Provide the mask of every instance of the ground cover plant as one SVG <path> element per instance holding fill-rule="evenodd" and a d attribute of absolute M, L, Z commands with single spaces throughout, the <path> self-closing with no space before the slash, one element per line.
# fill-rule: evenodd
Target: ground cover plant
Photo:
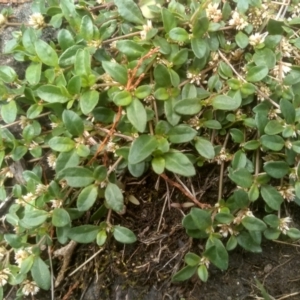
<path fill-rule="evenodd" d="M 49 1 L 34 1 L 28 24 L 15 31 L 12 40 L 6 45 L 5 52 L 27 65 L 24 79 L 9 66 L 0 66 L 1 119 L 5 123 L 0 130 L 1 200 L 14 199 L 4 217 L 8 231 L 1 235 L 0 300 L 9 290 L 9 286 L 18 286 L 17 298 L 21 299 L 25 295 L 35 295 L 39 289 L 48 290 L 61 282 L 54 282 L 52 264 L 54 248 L 59 255 L 78 244 L 97 243 L 100 253 L 111 239 L 126 244 L 136 243 L 137 237 L 131 229 L 112 221 L 112 214 L 125 215 L 128 202 L 138 206 L 139 200 L 134 195 L 126 193 L 126 177 L 141 178 L 147 174 L 156 175 L 158 187 L 164 184 L 174 187 L 184 196 L 180 201 L 171 203 L 172 209 L 179 209 L 184 214 L 182 224 L 188 236 L 203 243 L 203 251 L 186 253 L 180 270 L 174 270 L 172 281 L 185 281 L 196 273 L 201 281 L 208 281 L 210 263 L 222 270 L 227 270 L 229 253 L 238 246 L 252 252 L 261 252 L 261 239 L 275 240 L 281 238 L 300 239 L 300 231 L 290 226 L 292 221 L 285 209 L 292 201 L 300 204 L 299 158 L 300 148 L 300 80 L 299 57 L 300 40 L 298 36 L 300 5 L 297 0 L 283 4 L 273 1 L 246 0 L 228 1 L 154 1 L 148 4 L 137 4 L 131 0 L 99 1 Z M 218 198 L 206 202 L 205 194 L 200 197 L 194 189 L 193 179 L 202 168 L 219 170 Z M 0 16 L 0 23 L 3 28 L 9 24 L 12 11 L 5 9 Z M 22 159 L 29 161 L 32 168 L 19 172 L 15 168 Z M 52 29 L 56 38 L 48 41 L 42 34 Z M 230 178 L 230 193 L 224 193 L 224 178 Z M 6 184 L 14 175 L 17 183 L 10 188 Z M 19 135 L 12 132 L 15 125 L 21 128 Z M 46 158 L 48 167 L 42 167 L 41 161 Z"/>

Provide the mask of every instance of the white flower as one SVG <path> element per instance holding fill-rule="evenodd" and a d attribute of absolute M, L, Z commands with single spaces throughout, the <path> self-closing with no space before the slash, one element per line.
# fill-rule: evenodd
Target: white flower
<path fill-rule="evenodd" d="M 7 20 L 5 16 L 2 14 L 0 14 L 0 27 L 5 24 Z"/>
<path fill-rule="evenodd" d="M 147 34 L 149 31 L 149 30 L 153 28 L 152 26 L 152 22 L 151 20 L 147 20 L 147 25 L 143 25 L 143 29 L 140 33 L 141 39 L 144 40 L 146 39 Z"/>
<path fill-rule="evenodd" d="M 288 223 L 289 223 L 293 220 L 289 217 L 284 218 L 280 219 L 278 229 L 284 234 L 286 234 L 289 229 Z"/>
<path fill-rule="evenodd" d="M 210 262 L 206 257 L 202 257 L 200 261 L 201 266 L 202 265 L 205 265 L 208 270 L 210 263 Z"/>
<path fill-rule="evenodd" d="M 48 186 L 42 184 L 38 184 L 36 187 L 35 195 L 36 194 L 38 196 L 42 195 L 43 193 L 47 192 L 48 188 Z"/>
<path fill-rule="evenodd" d="M 32 253 L 30 248 L 26 248 L 28 249 L 22 249 L 18 250 L 15 254 L 15 260 L 19 267 L 20 267 L 23 261 L 31 255 L 31 253 Z"/>
<path fill-rule="evenodd" d="M 241 30 L 245 28 L 248 24 L 248 23 L 244 18 L 244 17 L 240 15 L 237 11 L 234 11 L 232 14 L 232 19 L 229 20 L 229 25 L 234 26 L 235 26 L 237 30 Z"/>
<path fill-rule="evenodd" d="M 57 159 L 55 155 L 54 154 L 50 154 L 47 158 L 48 165 L 53 169 L 55 169 L 56 165 L 56 159 Z"/>
<path fill-rule="evenodd" d="M 253 46 L 256 46 L 264 42 L 265 39 L 268 33 L 261 34 L 259 33 L 254 33 L 256 34 L 252 34 L 249 38 L 249 44 Z"/>
<path fill-rule="evenodd" d="M 35 13 L 31 15 L 29 19 L 29 23 L 27 23 L 35 29 L 38 29 L 44 27 L 45 24 L 43 15 L 39 13 Z"/>
<path fill-rule="evenodd" d="M 109 152 L 115 153 L 115 152 L 119 147 L 117 144 L 111 141 L 109 141 L 106 147 L 106 150 Z"/>
<path fill-rule="evenodd" d="M 22 290 L 23 294 L 27 296 L 31 294 L 32 296 L 38 293 L 39 289 L 39 288 L 35 282 L 33 281 L 26 280 L 25 282 L 24 280 L 24 284 Z"/>
<path fill-rule="evenodd" d="M 222 11 L 219 9 L 218 8 L 219 4 L 217 3 L 213 3 L 215 4 L 209 3 L 206 9 L 206 14 L 208 19 L 212 20 L 212 21 L 217 23 L 218 22 L 222 19 Z"/>
<path fill-rule="evenodd" d="M 281 48 L 280 46 L 280 51 L 281 51 L 283 56 L 286 57 L 291 57 L 291 53 L 293 52 L 293 47 L 289 42 L 289 40 L 284 37 L 283 37 L 280 44 Z"/>
<path fill-rule="evenodd" d="M 5 247 L 1 246 L 0 249 L 0 260 L 2 260 L 5 256 L 7 252 L 7 249 Z"/>
<path fill-rule="evenodd" d="M 60 208 L 62 206 L 63 202 L 61 199 L 53 199 L 49 201 L 52 203 L 52 206 L 50 207 L 55 208 Z"/>
<path fill-rule="evenodd" d="M 0 287 L 2 287 L 7 283 L 9 275 L 11 274 L 10 270 L 7 268 L 6 268 L 0 271 Z"/>
<path fill-rule="evenodd" d="M 243 218 L 247 216 L 254 217 L 254 216 L 251 210 L 247 208 L 247 209 L 240 210 L 237 214 L 234 220 L 233 219 L 233 223 L 239 225 L 241 222 Z"/>
<path fill-rule="evenodd" d="M 28 124 L 29 126 L 30 122 L 25 116 L 20 116 L 19 123 L 20 126 L 23 130 Z"/>
<path fill-rule="evenodd" d="M 289 202 L 294 201 L 295 195 L 294 193 L 295 189 L 293 187 L 289 186 L 287 187 L 282 187 L 278 189 L 280 190 L 278 190 L 282 197 L 288 201 Z"/>
<path fill-rule="evenodd" d="M 275 77 L 277 79 L 283 79 L 286 75 L 288 73 L 291 71 L 291 64 L 289 63 L 284 62 L 280 62 L 280 65 L 277 65 L 273 68 L 272 73 Z"/>
<path fill-rule="evenodd" d="M 190 82 L 191 84 L 194 83 L 199 86 L 201 82 L 201 73 L 195 74 L 189 71 L 188 71 L 186 75 L 187 79 L 190 79 Z"/>

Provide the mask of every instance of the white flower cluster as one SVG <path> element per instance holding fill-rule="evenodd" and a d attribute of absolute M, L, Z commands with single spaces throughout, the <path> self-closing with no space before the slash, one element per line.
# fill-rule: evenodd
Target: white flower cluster
<path fill-rule="evenodd" d="M 35 29 L 39 29 L 44 27 L 45 25 L 45 23 L 43 15 L 39 13 L 35 13 L 31 15 L 29 19 L 29 25 Z"/>
<path fill-rule="evenodd" d="M 241 15 L 236 11 L 233 11 L 232 16 L 232 17 L 229 21 L 229 25 L 234 26 L 237 30 L 241 30 L 248 26 L 248 22 L 247 22 L 245 17 Z"/>

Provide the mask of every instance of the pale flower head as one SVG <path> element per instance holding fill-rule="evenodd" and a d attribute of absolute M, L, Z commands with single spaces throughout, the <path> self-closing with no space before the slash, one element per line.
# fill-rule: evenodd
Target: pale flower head
<path fill-rule="evenodd" d="M 280 187 L 278 190 L 282 197 L 289 202 L 294 201 L 295 195 L 294 193 L 295 189 L 291 186 L 288 186 L 284 187 Z"/>
<path fill-rule="evenodd" d="M 7 253 L 7 249 L 5 247 L 1 246 L 0 249 L 0 260 L 2 260 L 5 256 Z"/>
<path fill-rule="evenodd" d="M 145 40 L 148 32 L 153 28 L 152 26 L 152 22 L 151 20 L 147 20 L 147 25 L 143 25 L 143 29 L 140 33 L 140 35 L 142 40 Z"/>
<path fill-rule="evenodd" d="M 229 25 L 234 26 L 235 26 L 236 30 L 241 30 L 245 28 L 248 24 L 244 16 L 240 15 L 237 11 L 235 11 L 232 13 L 232 17 L 229 21 Z"/>
<path fill-rule="evenodd" d="M 23 294 L 27 296 L 29 295 L 33 295 L 32 296 L 38 293 L 39 289 L 39 288 L 35 282 L 33 281 L 26 280 L 25 282 L 24 280 L 24 284 L 22 290 Z"/>
<path fill-rule="evenodd" d="M 61 199 L 54 199 L 49 201 L 52 203 L 51 207 L 54 208 L 60 208 L 62 206 L 63 202 Z"/>
<path fill-rule="evenodd" d="M 250 34 L 249 40 L 249 44 L 253 46 L 256 46 L 264 42 L 265 39 L 268 33 L 260 34 L 261 33 L 256 33 L 251 35 Z"/>
<path fill-rule="evenodd" d="M 292 219 L 289 217 L 285 217 L 287 218 L 282 218 L 279 220 L 279 224 L 278 228 L 282 233 L 286 235 L 288 230 L 289 230 L 289 226 L 288 223 L 292 222 Z"/>
<path fill-rule="evenodd" d="M 2 287 L 8 282 L 8 278 L 11 273 L 9 269 L 7 268 L 6 268 L 0 271 L 0 287 Z"/>
<path fill-rule="evenodd" d="M 21 266 L 22 262 L 32 254 L 31 249 L 27 248 L 28 249 L 22 249 L 18 250 L 15 254 L 15 260 L 19 267 Z"/>
<path fill-rule="evenodd" d="M 222 11 L 219 9 L 218 8 L 219 4 L 217 3 L 211 4 L 213 3 L 209 3 L 206 9 L 206 14 L 208 19 L 209 19 L 216 23 L 220 21 L 222 18 Z"/>
<path fill-rule="evenodd" d="M 53 169 L 55 169 L 56 165 L 56 161 L 57 159 L 56 157 L 53 153 L 51 154 L 47 157 L 47 161 L 50 168 L 51 167 Z"/>
<path fill-rule="evenodd" d="M 45 23 L 43 15 L 39 13 L 35 13 L 30 16 L 28 24 L 34 28 L 34 29 L 38 29 L 44 27 L 45 25 Z"/>
<path fill-rule="evenodd" d="M 208 258 L 204 257 L 202 257 L 200 261 L 201 266 L 202 265 L 205 265 L 208 270 L 210 263 L 210 262 Z"/>
<path fill-rule="evenodd" d="M 5 24 L 7 20 L 5 16 L 2 14 L 0 14 L 0 27 Z"/>

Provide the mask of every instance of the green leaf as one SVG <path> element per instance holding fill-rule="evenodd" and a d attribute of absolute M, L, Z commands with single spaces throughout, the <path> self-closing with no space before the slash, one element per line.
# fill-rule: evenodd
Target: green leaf
<path fill-rule="evenodd" d="M 189 39 L 189 35 L 184 28 L 176 27 L 172 29 L 171 29 L 169 33 L 169 37 L 175 41 L 180 42 L 185 42 Z"/>
<path fill-rule="evenodd" d="M 279 226 L 280 222 L 279 218 L 277 218 L 279 217 L 273 214 L 268 214 L 270 215 L 266 215 L 263 219 L 265 223 L 274 228 L 277 228 Z"/>
<path fill-rule="evenodd" d="M 39 226 L 45 222 L 49 216 L 47 212 L 42 210 L 33 210 L 35 211 L 30 211 L 25 214 L 23 219 L 21 219 L 21 226 L 27 229 L 28 229 Z"/>
<path fill-rule="evenodd" d="M 82 119 L 74 112 L 70 110 L 64 110 L 62 117 L 64 123 L 68 131 L 74 136 L 79 136 L 83 134 L 84 129 L 84 125 Z"/>
<path fill-rule="evenodd" d="M 117 7 L 118 7 L 118 11 L 121 17 L 125 20 L 131 23 L 143 25 L 145 22 L 142 14 L 141 11 L 137 5 L 133 0 L 115 0 L 114 2 Z"/>
<path fill-rule="evenodd" d="M 209 28 L 209 20 L 206 16 L 202 16 L 204 17 L 196 18 L 195 20 L 192 27 L 192 33 L 194 37 L 199 38 L 203 37 L 207 32 Z"/>
<path fill-rule="evenodd" d="M 284 146 L 284 142 L 283 138 L 277 135 L 271 135 L 273 136 L 266 135 L 262 135 L 260 138 L 261 144 L 265 147 L 271 150 L 276 151 L 280 151 Z"/>
<path fill-rule="evenodd" d="M 168 137 L 171 143 L 185 143 L 190 141 L 196 136 L 197 132 L 196 130 L 187 125 L 181 124 L 180 125 L 173 127 L 168 133 Z"/>
<path fill-rule="evenodd" d="M 243 49 L 244 48 L 246 48 L 249 43 L 249 39 L 248 36 L 241 31 L 240 30 L 236 36 L 235 35 L 235 40 L 238 46 Z"/>
<path fill-rule="evenodd" d="M 245 153 L 241 150 L 240 150 L 236 152 L 233 157 L 232 164 L 233 169 L 236 170 L 241 169 L 246 167 L 247 161 L 247 157 Z"/>
<path fill-rule="evenodd" d="M 127 91 L 120 91 L 122 92 L 114 93 L 113 99 L 114 103 L 118 106 L 125 106 L 129 105 L 132 101 L 132 94 Z"/>
<path fill-rule="evenodd" d="M 154 72 L 154 78 L 157 85 L 158 86 L 160 86 L 167 87 L 171 85 L 171 81 L 170 74 L 167 67 L 161 64 L 159 64 L 155 67 Z"/>
<path fill-rule="evenodd" d="M 63 92 L 63 88 L 61 87 L 56 86 L 52 85 L 41 85 L 37 90 L 37 94 L 42 100 L 47 102 L 50 103 L 65 103 L 70 100 L 68 96 Z"/>
<path fill-rule="evenodd" d="M 232 214 L 223 212 L 221 212 L 216 214 L 214 219 L 218 222 L 224 224 L 230 224 L 233 220 L 234 218 Z"/>
<path fill-rule="evenodd" d="M 141 135 L 135 140 L 134 140 L 130 149 L 129 152 L 128 160 L 130 164 L 136 164 L 143 161 L 152 154 L 152 153 L 157 147 L 157 141 L 155 137 L 150 135 Z"/>
<path fill-rule="evenodd" d="M 26 70 L 25 77 L 27 81 L 28 81 L 30 85 L 35 85 L 39 83 L 40 81 L 41 76 L 42 64 L 39 62 L 32 62 Z"/>
<path fill-rule="evenodd" d="M 105 61 L 104 62 L 103 60 L 102 65 L 106 73 L 108 73 L 113 79 L 114 80 L 122 84 L 122 85 L 126 85 L 128 77 L 127 76 L 127 71 L 126 67 L 119 64 L 115 62 Z M 128 1 L 130 0 L 126 0 Z"/>
<path fill-rule="evenodd" d="M 140 58 L 143 54 L 145 51 L 145 49 L 139 44 L 131 40 L 122 40 L 116 42 L 116 47 L 120 52 L 124 54 L 128 57 L 134 59 Z"/>
<path fill-rule="evenodd" d="M 141 101 L 136 98 L 134 98 L 132 102 L 127 106 L 126 107 L 127 117 L 131 124 L 140 132 L 144 132 L 147 124 L 147 114 L 143 104 L 142 105 Z"/>
<path fill-rule="evenodd" d="M 248 216 L 247 216 L 242 219 L 242 223 L 245 228 L 250 231 L 264 231 L 267 227 L 265 223 L 259 219 L 254 217 Z"/>
<path fill-rule="evenodd" d="M 152 90 L 151 86 L 147 85 L 140 85 L 139 88 L 138 86 L 134 92 L 134 96 L 140 99 L 143 99 L 150 95 Z"/>
<path fill-rule="evenodd" d="M 197 270 L 197 266 L 192 266 L 194 267 L 188 266 L 187 266 L 183 268 L 175 274 L 173 275 L 172 280 L 174 282 L 179 282 L 184 281 L 190 278 L 194 275 Z"/>
<path fill-rule="evenodd" d="M 83 226 L 79 226 L 71 228 L 68 233 L 68 237 L 76 242 L 86 244 L 93 242 L 96 238 L 97 235 L 99 231 L 99 226 L 89 225 L 81 225 Z"/>
<path fill-rule="evenodd" d="M 218 95 L 212 99 L 212 107 L 213 105 L 214 109 L 225 110 L 235 110 L 240 107 L 241 103 L 241 99 L 237 98 L 239 97 L 234 97 L 234 98 L 224 95 Z"/>
<path fill-rule="evenodd" d="M 249 233 L 245 231 L 243 231 L 237 236 L 237 240 L 239 245 L 246 250 L 251 252 L 258 253 L 262 252 L 261 246 L 254 240 L 253 239 Z"/>
<path fill-rule="evenodd" d="M 247 169 L 243 168 L 235 170 L 229 168 L 229 178 L 233 181 L 239 186 L 244 188 L 248 188 L 252 185 L 253 181 L 253 177 L 252 175 Z"/>
<path fill-rule="evenodd" d="M 39 40 L 34 43 L 34 44 L 37 55 L 41 61 L 43 63 L 48 66 L 55 67 L 59 66 L 58 65 L 58 57 L 56 52 L 55 51 L 49 44 L 42 40 Z"/>
<path fill-rule="evenodd" d="M 60 55 L 59 60 L 59 66 L 64 68 L 74 64 L 76 59 L 76 55 L 79 49 L 82 49 L 82 45 L 73 45 L 72 47 L 68 48 Z"/>
<path fill-rule="evenodd" d="M 86 168 L 82 167 L 70 167 L 63 169 L 59 174 L 59 176 L 64 178 L 67 182 L 69 186 L 74 187 L 84 187 L 92 183 L 95 179 L 93 175 L 93 172 Z"/>
<path fill-rule="evenodd" d="M 12 100 L 8 102 L 8 103 L 1 106 L 1 116 L 3 119 L 5 123 L 11 123 L 15 121 L 17 116 L 17 109 L 16 102 L 13 100 Z"/>
<path fill-rule="evenodd" d="M 192 98 L 190 99 L 183 99 L 177 102 L 176 103 L 174 107 L 175 111 L 180 114 L 183 115 L 193 115 L 198 114 L 201 110 L 202 106 L 200 101 L 201 100 L 196 98 Z"/>
<path fill-rule="evenodd" d="M 294 107 L 292 103 L 286 99 L 285 100 L 284 98 L 280 100 L 280 109 L 282 114 L 283 114 L 285 122 L 288 124 L 292 124 L 295 122 L 296 112 Z"/>
<path fill-rule="evenodd" d="M 204 57 L 205 56 L 207 52 L 209 47 L 208 47 L 206 39 L 200 38 L 192 38 L 191 41 L 191 46 L 195 56 L 200 59 Z"/>
<path fill-rule="evenodd" d="M 151 162 L 152 167 L 155 173 L 158 174 L 162 174 L 164 172 L 165 166 L 165 161 L 163 157 L 154 157 Z"/>
<path fill-rule="evenodd" d="M 275 54 L 271 49 L 267 48 L 262 48 L 264 49 L 258 49 L 256 50 L 254 56 L 253 54 L 253 59 L 254 63 L 258 66 L 266 66 L 270 69 L 274 68 L 276 63 L 276 58 Z"/>
<path fill-rule="evenodd" d="M 1 80 L 6 83 L 11 83 L 16 80 L 17 76 L 16 72 L 9 66 L 0 66 L 0 80 Z"/>
<path fill-rule="evenodd" d="M 107 239 L 107 235 L 105 230 L 101 230 L 97 235 L 96 240 L 97 245 L 99 246 L 103 246 L 105 243 Z"/>
<path fill-rule="evenodd" d="M 115 184 L 109 182 L 106 187 L 105 192 L 105 197 L 108 207 L 113 210 L 117 212 L 121 212 L 123 210 L 124 204 L 124 200 L 122 192 L 119 187 Z"/>
<path fill-rule="evenodd" d="M 268 74 L 269 70 L 267 66 L 263 65 L 264 66 L 257 66 L 251 67 L 248 71 L 246 76 L 246 80 L 252 82 L 258 82 L 265 78 Z"/>
<path fill-rule="evenodd" d="M 217 267 L 222 270 L 226 270 L 228 267 L 228 253 L 222 242 L 218 239 L 214 239 L 213 242 L 213 246 L 209 247 L 203 254 L 204 257 L 208 258 L 211 263 L 212 263 Z"/>
<path fill-rule="evenodd" d="M 267 228 L 264 232 L 264 234 L 265 238 L 270 240 L 274 240 L 278 239 L 281 233 L 281 231 L 279 229 L 275 228 Z"/>
<path fill-rule="evenodd" d="M 63 227 L 71 223 L 71 221 L 70 217 L 68 213 L 65 209 L 61 208 L 55 208 L 52 213 L 52 224 L 57 227 Z"/>
<path fill-rule="evenodd" d="M 91 41 L 93 38 L 94 29 L 93 28 L 94 25 L 92 20 L 89 15 L 85 15 L 82 19 L 81 22 L 80 31 L 80 35 L 87 41 Z"/>
<path fill-rule="evenodd" d="M 262 185 L 261 188 L 261 193 L 262 197 L 269 207 L 277 211 L 279 210 L 281 205 L 283 201 L 283 199 L 281 195 L 277 190 L 276 188 L 269 185 Z"/>
<path fill-rule="evenodd" d="M 79 98 L 80 103 L 80 107 L 82 111 L 85 115 L 87 115 L 91 112 L 92 112 L 95 107 L 98 103 L 99 99 L 99 92 L 95 90 L 84 91 L 80 96 L 80 100 Z"/>
<path fill-rule="evenodd" d="M 51 149 L 55 150 L 53 151 L 63 152 L 67 152 L 75 148 L 75 142 L 71 139 L 67 137 L 54 137 L 50 139 L 48 143 Z"/>
<path fill-rule="evenodd" d="M 269 161 L 264 164 L 263 168 L 266 173 L 272 177 L 275 178 L 279 179 L 284 177 L 285 175 L 289 173 L 289 165 L 284 161 Z"/>
<path fill-rule="evenodd" d="M 75 70 L 75 74 L 81 76 L 87 76 L 91 74 L 91 56 L 88 50 L 89 49 L 78 49 L 78 51 L 76 52 L 74 68 Z"/>
<path fill-rule="evenodd" d="M 64 152 L 60 153 L 58 157 L 57 157 L 55 169 L 57 173 L 65 168 L 78 166 L 80 161 L 79 158 L 79 157 L 75 151 L 74 149 L 74 151 Z"/>
<path fill-rule="evenodd" d="M 49 290 L 51 286 L 51 277 L 50 273 L 49 268 L 46 264 L 40 257 L 36 257 L 34 260 L 31 270 L 31 274 L 33 279 L 36 283 L 38 287 L 45 290 Z"/>
<path fill-rule="evenodd" d="M 207 282 L 208 278 L 208 272 L 207 267 L 203 264 L 199 266 L 197 270 L 197 272 L 199 279 L 203 281 L 203 282 Z"/>
<path fill-rule="evenodd" d="M 134 233 L 129 229 L 128 228 L 118 225 L 113 227 L 113 235 L 116 240 L 124 244 L 129 244 L 134 243 L 137 239 Z"/>
<path fill-rule="evenodd" d="M 226 244 L 226 247 L 227 251 L 230 251 L 236 248 L 237 244 L 237 240 L 235 236 L 233 234 L 228 240 Z"/>
<path fill-rule="evenodd" d="M 287 234 L 290 238 L 295 239 L 300 239 L 300 230 L 299 230 L 295 228 L 290 228 L 287 232 Z"/>
<path fill-rule="evenodd" d="M 65 29 L 61 29 L 58 33 L 57 38 L 58 38 L 58 42 L 63 51 L 64 51 L 69 48 L 73 46 L 75 43 L 73 36 L 70 31 Z"/>
<path fill-rule="evenodd" d="M 167 34 L 169 31 L 177 26 L 177 24 L 175 16 L 169 10 L 164 7 L 161 10 L 162 17 L 164 29 Z"/>
<path fill-rule="evenodd" d="M 215 156 L 215 151 L 213 146 L 210 141 L 207 140 L 203 138 L 197 137 L 195 144 L 195 147 L 199 154 L 205 158 L 209 159 L 213 159 Z"/>
<path fill-rule="evenodd" d="M 77 206 L 78 211 L 86 211 L 90 209 L 94 204 L 97 199 L 98 194 L 98 190 L 97 186 L 93 185 L 89 185 L 82 190 L 78 196 L 76 204 Z"/>
<path fill-rule="evenodd" d="M 177 174 L 189 177 L 189 176 L 193 176 L 196 174 L 195 169 L 193 165 L 189 159 L 188 160 L 187 156 L 179 152 L 169 152 L 164 155 L 165 163 L 165 168 L 168 170 Z"/>
<path fill-rule="evenodd" d="M 275 120 L 270 120 L 267 124 L 264 130 L 267 135 L 275 135 L 282 132 L 284 128 L 282 124 L 279 121 Z"/>
<path fill-rule="evenodd" d="M 240 130 L 235 128 L 231 128 L 230 131 L 229 131 L 232 138 L 235 143 L 240 143 L 244 142 L 244 133 Z"/>
<path fill-rule="evenodd" d="M 202 258 L 197 255 L 193 253 L 190 252 L 186 254 L 184 258 L 185 263 L 190 266 L 195 266 L 199 264 L 201 259 Z"/>
<path fill-rule="evenodd" d="M 212 219 L 210 213 L 204 210 L 197 208 L 192 208 L 190 212 L 191 217 L 197 229 L 201 230 L 205 230 L 212 225 Z M 192 229 L 194 228 L 190 228 L 188 229 Z"/>

